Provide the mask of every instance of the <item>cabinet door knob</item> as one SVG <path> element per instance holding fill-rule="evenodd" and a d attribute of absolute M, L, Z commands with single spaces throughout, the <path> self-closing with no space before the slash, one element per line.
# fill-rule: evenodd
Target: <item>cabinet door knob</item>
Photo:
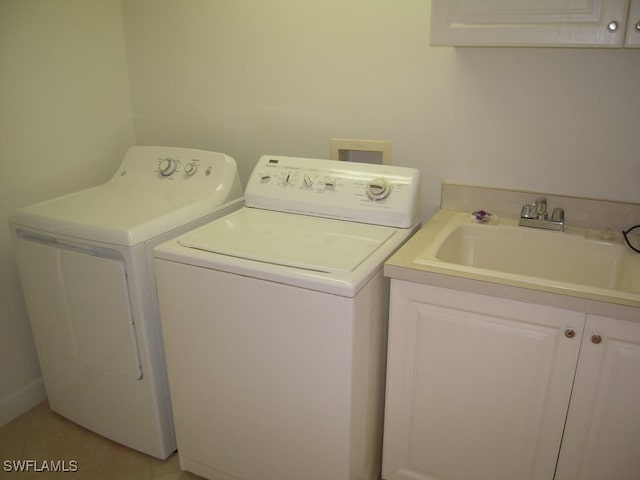
<path fill-rule="evenodd" d="M 640 21 L 638 21 L 635 25 L 635 30 L 638 32 L 640 32 Z"/>
<path fill-rule="evenodd" d="M 567 328 L 564 333 L 567 338 L 573 338 L 576 336 L 576 332 L 575 329 L 571 328 Z"/>
<path fill-rule="evenodd" d="M 602 341 L 602 336 L 598 333 L 594 333 L 591 337 L 591 339 L 592 343 L 596 344 L 600 344 Z"/>
<path fill-rule="evenodd" d="M 618 29 L 619 25 L 618 21 L 617 21 L 613 20 L 615 21 L 610 21 L 607 26 L 608 31 L 611 32 L 616 32 Z"/>

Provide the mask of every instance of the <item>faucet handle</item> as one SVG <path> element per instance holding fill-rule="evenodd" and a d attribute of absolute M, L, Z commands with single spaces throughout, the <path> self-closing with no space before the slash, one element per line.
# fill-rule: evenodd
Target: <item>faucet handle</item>
<path fill-rule="evenodd" d="M 564 223 L 564 209 L 559 207 L 555 207 L 552 213 L 551 220 L 551 221 L 556 222 L 560 222 Z"/>
<path fill-rule="evenodd" d="M 534 213 L 535 205 L 533 204 L 524 204 L 522 207 L 520 217 L 523 218 L 527 219 L 531 219 L 535 217 Z"/>

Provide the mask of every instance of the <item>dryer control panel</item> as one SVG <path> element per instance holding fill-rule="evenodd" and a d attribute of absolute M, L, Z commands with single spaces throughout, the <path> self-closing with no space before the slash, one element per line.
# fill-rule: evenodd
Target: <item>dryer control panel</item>
<path fill-rule="evenodd" d="M 133 146 L 127 152 L 123 161 L 115 175 L 109 180 L 108 184 L 117 188 L 152 192 L 179 196 L 190 200 L 216 198 L 236 198 L 242 196 L 241 186 L 235 160 L 229 156 L 222 153 L 187 148 L 158 146 Z"/>
<path fill-rule="evenodd" d="M 419 190 L 420 176 L 418 170 L 404 167 L 345 162 L 341 161 L 265 155 L 258 161 L 248 182 L 245 192 L 245 202 L 248 207 L 258 208 L 366 223 L 404 228 L 412 227 L 419 219 Z"/>

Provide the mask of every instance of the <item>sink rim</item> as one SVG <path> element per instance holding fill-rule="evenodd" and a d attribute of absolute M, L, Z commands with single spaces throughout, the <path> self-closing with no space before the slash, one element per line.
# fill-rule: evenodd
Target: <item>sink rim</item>
<path fill-rule="evenodd" d="M 607 288 L 546 278 L 488 269 L 448 261 L 438 258 L 438 251 L 455 230 L 462 226 L 469 226 L 480 229 L 502 227 L 533 235 L 541 235 L 548 239 L 552 236 L 567 236 L 607 244 L 621 244 L 624 261 L 631 261 L 637 264 L 640 270 L 640 257 L 634 257 L 632 252 L 626 250 L 626 245 L 622 245 L 622 234 L 611 242 L 598 239 L 599 231 L 567 225 L 564 233 L 518 226 L 515 218 L 501 218 L 486 224 L 479 224 L 473 221 L 469 213 L 441 210 L 424 226 L 433 230 L 429 236 L 430 241 L 413 257 L 412 262 L 415 267 L 438 273 L 494 283 L 554 293 L 576 297 L 621 304 L 635 307 L 640 306 L 640 290 Z"/>
<path fill-rule="evenodd" d="M 628 268 L 626 250 L 620 242 L 602 239 L 594 232 L 583 229 L 557 235 L 555 231 L 525 228 L 508 224 L 492 225 L 488 227 L 480 224 L 473 223 L 458 225 L 443 239 L 435 253 L 436 258 L 444 262 L 500 272 L 533 277 L 600 288 L 635 292 L 631 287 L 631 273 Z"/>

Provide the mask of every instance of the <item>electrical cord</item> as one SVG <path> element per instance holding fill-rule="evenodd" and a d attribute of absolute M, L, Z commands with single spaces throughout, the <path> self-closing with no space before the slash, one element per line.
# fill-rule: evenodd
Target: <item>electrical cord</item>
<path fill-rule="evenodd" d="M 638 253 L 640 253 L 640 249 L 633 246 L 630 241 L 627 235 L 633 230 L 637 228 L 640 228 L 640 225 L 635 225 L 627 230 L 623 230 L 622 233 L 624 237 L 626 242 L 631 249 Z"/>

